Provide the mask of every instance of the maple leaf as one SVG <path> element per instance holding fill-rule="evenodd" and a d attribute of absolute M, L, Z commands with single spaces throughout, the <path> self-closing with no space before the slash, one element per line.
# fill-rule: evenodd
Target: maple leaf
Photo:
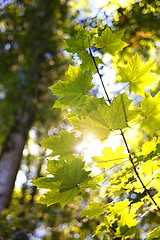
<path fill-rule="evenodd" d="M 147 134 L 153 135 L 154 131 L 160 126 L 160 92 L 159 92 L 153 97 L 151 96 L 149 92 L 148 91 L 145 95 L 145 96 L 141 103 L 140 112 L 141 116 L 144 117 L 144 118 L 141 124 L 141 128 L 144 128 Z"/>
<path fill-rule="evenodd" d="M 68 107 L 72 108 L 76 108 L 80 105 L 84 103 L 86 100 L 87 96 L 85 96 L 92 87 L 93 89 L 93 85 L 91 83 L 92 79 L 92 75 L 91 71 L 89 71 L 83 72 L 80 67 L 81 66 L 75 67 L 74 67 L 70 65 L 69 68 L 67 75 L 69 81 L 64 82 L 60 81 L 56 84 L 55 84 L 51 87 L 50 88 L 52 91 L 54 95 L 60 95 L 61 97 L 55 101 L 54 107 L 59 107 L 64 108 Z"/>
<path fill-rule="evenodd" d="M 98 29 L 93 29 L 93 30 L 89 32 L 87 29 L 83 29 L 78 32 L 78 35 L 75 39 L 74 37 L 69 39 L 67 39 L 65 40 L 68 46 L 68 48 L 66 48 L 66 51 L 74 53 L 80 53 L 86 49 L 90 47 L 91 47 L 92 43 L 92 39 L 95 34 L 96 34 L 97 30 Z"/>
<path fill-rule="evenodd" d="M 67 203 L 73 202 L 71 201 L 75 200 L 73 199 L 78 196 L 80 192 L 80 189 L 76 187 L 75 187 L 71 189 L 61 193 L 54 191 L 50 191 L 43 195 L 45 196 L 41 197 L 39 202 L 43 204 L 47 204 L 47 206 L 49 206 L 56 203 L 60 203 L 63 208 Z"/>
<path fill-rule="evenodd" d="M 121 214 L 128 206 L 129 206 L 130 202 L 127 198 L 123 201 L 117 202 L 115 202 L 113 208 L 111 205 L 110 210 L 110 214 L 113 215 Z"/>
<path fill-rule="evenodd" d="M 62 167 L 66 164 L 66 161 L 60 157 L 59 158 L 58 160 L 48 160 L 47 165 L 47 169 L 46 169 L 49 173 L 53 175 L 55 171 L 58 171 L 56 170 Z M 70 153 L 69 156 L 70 157 L 71 157 Z"/>
<path fill-rule="evenodd" d="M 142 63 L 138 54 L 135 54 L 135 56 L 128 60 L 127 66 L 123 67 L 119 69 L 119 75 L 121 76 L 121 80 L 120 81 L 125 83 L 127 82 L 131 83 L 129 85 L 129 89 L 130 93 L 133 91 L 137 94 L 144 96 L 145 92 L 144 93 L 144 88 L 148 86 L 152 86 L 152 85 L 158 78 L 156 75 L 156 74 L 149 72 L 153 66 L 155 62 L 156 61 L 150 61 L 144 64 L 145 63 Z"/>
<path fill-rule="evenodd" d="M 104 139 L 108 137 L 110 133 L 110 131 L 122 129 L 128 126 L 128 121 L 136 117 L 137 113 L 137 112 L 133 110 L 131 112 L 128 108 L 132 101 L 128 99 L 127 95 L 124 93 L 120 95 L 116 97 L 115 97 L 110 106 L 109 106 L 101 99 L 95 101 L 93 98 L 93 105 L 91 101 L 89 104 L 93 110 L 91 112 L 89 106 L 87 109 L 86 105 L 84 105 L 84 109 L 83 111 L 83 106 L 81 106 L 82 110 L 83 113 L 88 111 L 88 115 L 87 113 L 86 116 L 72 117 L 70 119 L 71 124 L 73 124 L 75 130 L 81 131 L 84 135 L 88 135 L 88 133 L 92 133 L 95 137 L 95 138 Z"/>
<path fill-rule="evenodd" d="M 121 30 L 116 32 L 112 32 L 110 28 L 108 27 L 102 32 L 101 36 L 98 37 L 94 39 L 95 41 L 95 46 L 98 48 L 104 48 L 105 53 L 108 53 L 112 55 L 115 55 L 116 52 L 121 50 L 128 45 L 128 44 L 121 40 L 121 38 L 123 38 L 125 30 Z"/>
<path fill-rule="evenodd" d="M 87 98 L 84 104 L 79 106 L 78 108 L 74 110 L 73 108 L 70 113 L 69 112 L 68 117 L 79 116 L 88 116 L 91 111 L 96 110 L 97 110 L 97 105 L 102 104 L 106 105 L 106 101 L 105 101 L 104 97 L 100 98 L 93 97 L 91 96 L 87 96 Z"/>
<path fill-rule="evenodd" d="M 32 181 L 32 184 L 37 186 L 38 189 L 50 189 L 56 191 L 58 191 L 59 186 L 61 182 L 55 182 L 53 178 L 43 177 L 45 178 L 41 177 Z"/>
<path fill-rule="evenodd" d="M 61 130 L 60 133 L 60 137 L 58 136 L 53 135 L 51 136 L 47 139 L 45 139 L 40 142 L 43 147 L 47 149 L 51 149 L 53 151 L 50 156 L 54 157 L 52 156 L 60 155 L 64 157 L 65 156 L 72 155 L 70 154 L 76 153 L 76 146 L 80 140 L 78 139 L 80 138 L 76 138 L 73 133 L 68 133 L 67 131 L 63 130 Z"/>
<path fill-rule="evenodd" d="M 54 179 L 56 179 L 56 181 L 61 181 L 61 185 L 59 189 L 62 192 L 70 189 L 76 187 L 78 187 L 78 185 L 90 179 L 88 176 L 90 172 L 89 171 L 87 172 L 83 169 L 84 167 L 84 162 L 79 158 L 75 158 L 70 164 L 66 164 L 62 167 L 58 169 L 57 170 L 54 174 Z"/>
<path fill-rule="evenodd" d="M 63 206 L 72 201 L 77 196 L 81 193 L 80 185 L 90 180 L 91 179 L 89 176 L 90 172 L 88 170 L 88 172 L 83 169 L 84 167 L 84 163 L 81 158 L 74 158 L 74 160 L 70 163 L 63 162 L 63 165 L 59 165 L 59 169 L 57 164 L 55 168 L 53 168 L 49 169 L 50 165 L 49 165 L 47 169 L 50 173 L 54 175 L 54 177 L 52 178 L 37 178 L 39 179 L 33 181 L 32 183 L 36 185 L 39 188 L 51 189 L 51 191 L 47 192 L 44 197 L 45 198 L 41 198 L 40 202 L 42 203 L 46 203 L 48 206 L 52 204 L 60 202 L 62 206 Z"/>
<path fill-rule="evenodd" d="M 97 71 L 96 67 L 95 66 L 92 58 L 91 55 L 85 52 L 81 52 L 80 54 L 79 52 L 79 57 L 82 59 L 81 68 L 84 72 L 85 71 L 89 69 L 94 73 L 98 72 Z M 97 67 L 98 65 L 99 64 L 104 64 L 102 60 L 98 57 L 94 57 L 94 59 L 96 63 Z"/>
<path fill-rule="evenodd" d="M 96 166 L 97 167 L 103 167 L 107 169 L 108 169 L 115 164 L 122 163 L 123 163 L 125 159 L 128 159 L 128 154 L 124 154 L 124 149 L 122 145 L 118 147 L 117 148 L 115 152 L 113 152 L 112 148 L 104 148 L 102 152 L 103 156 L 104 157 L 99 156 L 93 157 L 93 161 L 97 163 Z"/>
<path fill-rule="evenodd" d="M 88 209 L 82 211 L 81 216 L 85 216 L 85 217 L 87 216 L 88 218 L 92 218 L 96 216 L 98 217 L 99 216 L 104 213 L 104 212 L 107 208 L 107 206 L 105 206 L 101 201 L 99 202 L 94 202 L 88 203 L 89 207 Z"/>

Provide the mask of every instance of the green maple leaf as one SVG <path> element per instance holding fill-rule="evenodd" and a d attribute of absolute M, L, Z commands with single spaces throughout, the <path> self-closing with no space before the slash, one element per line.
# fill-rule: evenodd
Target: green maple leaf
<path fill-rule="evenodd" d="M 143 118 L 144 116 L 143 122 L 142 120 L 141 128 L 144 128 L 146 132 L 147 133 L 151 135 L 154 133 L 155 129 L 157 129 L 160 125 L 160 92 L 159 92 L 153 97 L 151 96 L 149 92 L 147 92 L 144 99 L 142 100 L 141 104 L 140 113 Z"/>
<path fill-rule="evenodd" d="M 56 181 L 61 181 L 61 185 L 59 189 L 62 192 L 68 190 L 72 188 L 77 187 L 82 183 L 85 182 L 90 179 L 88 176 L 90 172 L 86 172 L 83 168 L 84 168 L 84 162 L 79 158 L 75 158 L 70 164 L 66 164 L 62 167 L 57 170 L 54 174 L 54 179 L 56 179 Z"/>
<path fill-rule="evenodd" d="M 57 160 L 48 160 L 47 165 L 47 169 L 46 169 L 50 174 L 54 175 L 54 172 L 58 171 L 56 170 L 64 166 L 66 163 L 63 158 L 62 160 L 61 157 Z M 70 154 L 69 157 L 71 156 Z"/>
<path fill-rule="evenodd" d="M 99 216 L 104 213 L 104 212 L 107 208 L 101 201 L 99 202 L 94 202 L 88 203 L 89 207 L 88 209 L 82 211 L 81 216 L 87 216 L 88 218 L 92 218 L 96 216 L 98 217 Z"/>
<path fill-rule="evenodd" d="M 101 36 L 98 37 L 94 39 L 95 41 L 95 46 L 98 48 L 104 48 L 105 53 L 108 53 L 112 55 L 115 55 L 116 52 L 121 50 L 128 45 L 128 44 L 121 40 L 123 38 L 125 30 L 121 30 L 116 32 L 112 32 L 110 28 L 108 27 L 102 32 Z"/>
<path fill-rule="evenodd" d="M 130 235 L 129 228 L 133 227 L 133 226 L 137 225 L 137 222 L 135 218 L 136 216 L 135 211 L 132 211 L 132 208 L 129 212 L 129 210 L 127 207 L 121 214 L 121 219 L 117 221 L 118 226 L 116 234 L 116 236 L 120 236 L 126 234 L 124 235 L 128 236 Z M 126 231 L 122 233 L 123 226 L 124 227 L 126 226 L 127 227 Z"/>
<path fill-rule="evenodd" d="M 115 215 L 119 214 L 119 215 L 129 206 L 130 202 L 127 198 L 123 201 L 115 202 L 114 206 L 112 207 L 110 207 L 110 213 L 111 215 Z"/>
<path fill-rule="evenodd" d="M 56 84 L 55 84 L 51 87 L 50 88 L 55 96 L 56 95 L 62 96 L 58 99 L 57 99 L 54 105 L 54 107 L 59 107 L 64 108 L 68 107 L 73 108 L 77 108 L 77 107 L 85 102 L 87 97 L 86 95 L 91 88 L 93 88 L 93 87 L 92 83 L 91 85 L 92 77 L 91 71 L 89 71 L 83 72 L 80 67 L 80 66 L 77 67 L 69 66 L 69 69 L 67 74 L 68 78 L 68 81 L 64 82 L 60 81 Z"/>
<path fill-rule="evenodd" d="M 77 38 L 73 38 L 67 39 L 65 40 L 68 46 L 68 48 L 66 48 L 66 51 L 74 53 L 80 53 L 86 49 L 90 47 L 91 47 L 92 43 L 92 39 L 95 34 L 97 30 L 95 29 L 89 32 L 88 31 L 87 29 L 83 29 L 79 31 Z"/>
<path fill-rule="evenodd" d="M 67 204 L 73 201 L 75 197 L 77 197 L 79 195 L 80 191 L 80 189 L 76 187 L 75 187 L 71 189 L 61 193 L 59 192 L 54 191 L 50 191 L 43 195 L 45 196 L 41 198 L 39 202 L 43 204 L 47 204 L 47 206 L 49 206 L 56 203 L 60 203 L 63 208 L 66 204 Z"/>
<path fill-rule="evenodd" d="M 152 86 L 152 85 L 158 78 L 156 75 L 156 74 L 149 72 L 153 66 L 155 62 L 156 61 L 150 61 L 144 64 L 145 63 L 142 63 L 138 54 L 135 54 L 135 56 L 128 60 L 127 66 L 125 67 L 120 68 L 119 73 L 121 77 L 121 79 L 120 81 L 125 83 L 128 82 L 130 83 L 129 87 L 129 91 L 131 92 L 134 91 L 136 95 L 137 94 L 144 96 L 144 88 L 148 86 Z"/>
<path fill-rule="evenodd" d="M 76 109 L 74 110 L 73 108 L 71 111 L 68 115 L 68 117 L 79 116 L 88 116 L 91 111 L 95 110 L 95 111 L 97 110 L 97 106 L 100 104 L 106 105 L 106 102 L 104 98 L 98 98 L 90 96 L 88 96 L 86 102 L 82 105 L 81 105 Z"/>
<path fill-rule="evenodd" d="M 107 169 L 108 169 L 115 164 L 122 163 L 123 163 L 125 159 L 128 159 L 128 154 L 124 154 L 124 149 L 122 145 L 118 147 L 117 148 L 115 152 L 113 152 L 112 148 L 104 148 L 102 152 L 103 156 L 104 157 L 99 156 L 95 157 L 93 157 L 93 161 L 97 163 L 96 166 L 99 167 L 103 167 Z"/>
<path fill-rule="evenodd" d="M 86 172 L 83 168 L 84 168 L 84 163 L 81 158 L 74 158 L 74 160 L 70 163 L 63 162 L 63 164 L 60 163 L 59 167 L 59 169 L 57 164 L 53 169 L 53 166 L 49 165 L 47 169 L 50 173 L 54 175 L 54 177 L 52 178 L 37 178 L 39 179 L 33 181 L 32 183 L 36 185 L 39 188 L 51 189 L 51 191 L 47 192 L 45 195 L 45 197 L 41 198 L 40 202 L 42 203 L 46 203 L 48 206 L 52 204 L 60 202 L 62 206 L 63 206 L 72 201 L 77 196 L 81 193 L 80 185 L 90 180 L 91 178 L 89 177 L 90 171 Z M 51 166 L 51 169 L 48 168 Z"/>
<path fill-rule="evenodd" d="M 80 54 L 79 52 L 79 57 L 82 59 L 81 68 L 84 72 L 85 71 L 89 69 L 90 69 L 91 72 L 96 73 L 97 71 L 97 70 L 94 63 L 92 58 L 91 55 L 85 52 L 81 52 Z M 99 64 L 104 64 L 102 60 L 98 57 L 94 57 L 97 67 L 98 65 Z"/>
<path fill-rule="evenodd" d="M 110 131 L 122 129 L 128 126 L 128 121 L 136 117 L 137 113 L 136 111 L 131 111 L 128 109 L 130 104 L 131 104 L 132 100 L 129 100 L 126 94 L 125 93 L 115 97 L 110 106 L 107 105 L 102 99 L 94 101 L 94 103 L 89 103 L 89 106 L 91 106 L 92 111 L 84 105 L 84 111 L 82 105 L 82 112 L 88 111 L 88 115 L 87 113 L 86 116 L 72 117 L 70 119 L 71 124 L 73 124 L 75 130 L 81 131 L 84 135 L 89 135 L 87 134 L 91 133 L 97 138 L 102 139 L 100 140 L 105 139 L 109 136 L 110 132 Z"/>
<path fill-rule="evenodd" d="M 98 138 L 102 140 L 107 138 L 109 136 L 110 132 L 108 125 L 102 117 L 101 119 L 101 115 L 99 119 L 92 118 L 92 113 L 90 116 L 84 117 L 74 117 L 70 119 L 71 124 L 73 124 L 75 130 L 80 131 L 83 133 L 84 137 L 87 137 L 89 133 L 90 134 L 94 134 L 93 135 L 95 139 Z"/>
<path fill-rule="evenodd" d="M 53 178 L 51 178 L 43 177 L 45 178 L 41 177 L 32 181 L 32 184 L 37 186 L 38 189 L 50 189 L 56 191 L 58 191 L 58 188 L 61 182 L 55 182 Z"/>
<path fill-rule="evenodd" d="M 51 136 L 47 139 L 45 139 L 40 142 L 44 148 L 49 149 L 51 149 L 53 151 L 51 155 L 52 157 L 57 155 L 61 155 L 61 157 L 64 156 L 62 157 L 67 156 L 76 153 L 76 146 L 80 140 L 78 139 L 80 138 L 76 138 L 73 133 L 68 133 L 67 131 L 63 130 L 61 130 L 60 133 L 60 137 L 58 136 L 53 135 Z"/>
<path fill-rule="evenodd" d="M 128 99 L 127 95 L 124 93 L 123 93 L 114 98 L 111 104 L 109 114 L 110 129 L 115 130 L 122 129 L 126 127 L 128 127 L 128 122 L 137 116 L 137 111 L 135 110 L 129 110 L 129 107 L 132 102 L 132 100 Z"/>
<path fill-rule="evenodd" d="M 85 50 L 85 49 L 90 47 L 90 40 L 88 36 L 88 32 L 86 30 L 82 30 L 78 33 L 78 37 L 77 38 L 73 38 L 67 39 L 65 40 L 68 46 L 66 49 L 68 52 L 77 53 L 82 51 Z"/>

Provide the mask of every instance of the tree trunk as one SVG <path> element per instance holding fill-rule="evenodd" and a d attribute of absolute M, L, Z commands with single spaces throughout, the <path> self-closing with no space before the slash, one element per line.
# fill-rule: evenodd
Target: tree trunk
<path fill-rule="evenodd" d="M 19 169 L 23 150 L 27 140 L 28 132 L 31 127 L 31 126 L 34 121 L 34 112 L 30 110 L 30 113 L 26 111 L 19 111 L 19 112 L 16 117 L 16 120 L 10 131 L 4 144 L 3 145 L 2 152 L 0 156 L 0 212 L 1 212 L 6 208 L 8 208 L 10 202 L 13 189 L 16 178 L 17 173 Z"/>
<path fill-rule="evenodd" d="M 59 62 L 58 58 L 59 50 L 59 46 L 61 39 L 57 37 L 57 31 L 61 23 L 60 22 L 57 16 L 60 16 L 61 20 L 65 19 L 67 12 L 67 4 L 62 4 L 56 0 L 37 0 L 36 3 L 30 6 L 26 6 L 22 15 L 17 15 L 20 11 L 16 11 L 16 7 L 10 8 L 6 12 L 6 22 L 11 22 L 11 28 L 16 22 L 16 24 L 12 31 L 17 39 L 19 46 L 16 50 L 19 54 L 15 53 L 12 57 L 7 57 L 7 59 L 4 63 L 4 69 L 7 70 L 6 65 L 7 64 L 8 69 L 12 69 L 5 79 L 5 70 L 4 73 L 4 88 L 7 93 L 5 97 L 6 104 L 4 110 L 7 112 L 2 122 L 8 122 L 6 116 L 11 119 L 6 129 L 10 129 L 6 139 L 6 136 L 4 142 L 0 156 L 0 212 L 9 206 L 10 201 L 17 173 L 20 166 L 23 150 L 27 140 L 28 133 L 31 127 L 36 120 L 41 121 L 40 115 L 37 110 L 44 100 L 43 96 L 47 95 L 47 87 L 57 80 L 57 69 L 54 76 L 43 79 L 47 72 L 51 70 L 51 66 L 46 56 L 46 52 L 50 54 L 55 62 L 55 63 Z M 14 73 L 12 67 L 17 65 L 20 70 Z M 14 106 L 13 111 L 8 114 L 10 110 L 9 106 Z M 22 28 L 22 34 L 19 32 L 18 27 Z M 12 52 L 12 48 L 6 51 Z M 12 124 L 13 117 L 15 119 Z M 6 39 L 3 43 L 6 44 Z M 2 51 L 0 45 L 0 52 Z M 21 60 L 18 59 L 22 56 Z"/>

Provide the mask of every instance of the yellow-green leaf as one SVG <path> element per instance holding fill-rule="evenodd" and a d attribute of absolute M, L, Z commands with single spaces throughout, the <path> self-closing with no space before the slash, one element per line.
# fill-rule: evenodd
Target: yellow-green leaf
<path fill-rule="evenodd" d="M 117 148 L 115 152 L 113 152 L 112 148 L 104 148 L 102 152 L 103 156 L 104 157 L 99 156 L 95 157 L 93 157 L 93 161 L 97 163 L 96 166 L 99 167 L 103 167 L 107 169 L 108 169 L 115 164 L 117 165 L 117 164 L 125 162 L 123 161 L 127 159 L 128 159 L 128 154 L 126 154 L 124 153 L 124 149 L 122 145 L 118 147 Z"/>
<path fill-rule="evenodd" d="M 91 55 L 85 52 L 81 52 L 79 55 L 80 58 L 82 59 L 81 68 L 83 71 L 87 71 L 89 69 L 94 73 L 98 72 L 97 71 L 97 70 L 94 63 L 92 58 Z M 97 67 L 98 65 L 99 64 L 104 64 L 102 60 L 98 57 L 95 57 L 94 59 L 96 63 Z"/>
<path fill-rule="evenodd" d="M 92 75 L 91 71 L 89 71 L 83 72 L 80 67 L 80 65 L 77 67 L 70 66 L 67 75 L 69 80 L 64 82 L 60 81 L 56 84 L 55 84 L 51 87 L 50 88 L 52 91 L 54 95 L 58 95 L 61 96 L 61 97 L 57 99 L 54 105 L 55 108 L 58 107 L 64 108 L 69 107 L 74 109 L 85 102 L 87 97 L 86 95 L 91 88 L 93 88 L 93 86 L 91 83 L 92 79 Z"/>
<path fill-rule="evenodd" d="M 109 106 L 101 99 L 98 101 L 94 101 L 94 104 L 89 103 L 89 106 L 91 106 L 92 110 L 91 112 L 84 104 L 84 107 L 85 111 L 83 111 L 83 105 L 82 108 L 82 112 L 89 111 L 87 116 L 73 117 L 69 121 L 74 125 L 74 129 L 83 132 L 84 135 L 88 135 L 89 133 L 93 134 L 95 138 L 104 139 L 108 137 L 110 133 L 110 131 L 115 130 L 122 129 L 128 126 L 128 121 L 136 117 L 137 113 L 136 111 L 130 110 L 129 111 L 129 106 L 133 100 L 129 100 L 126 94 L 124 93 L 114 98 L 114 99 L 110 106 Z"/>
<path fill-rule="evenodd" d="M 66 49 L 68 52 L 77 53 L 81 53 L 81 52 L 86 50 L 84 49 L 91 47 L 92 39 L 92 38 L 94 34 L 94 32 L 89 33 L 87 29 L 84 29 L 80 30 L 77 37 L 76 38 L 72 38 L 68 39 L 65 40 L 68 46 Z"/>
<path fill-rule="evenodd" d="M 146 63 L 145 64 L 141 62 L 141 60 L 138 54 L 135 54 L 135 56 L 128 60 L 127 66 L 123 67 L 122 66 L 119 70 L 120 77 L 121 75 L 121 79 L 120 81 L 125 83 L 127 82 L 131 83 L 129 85 L 129 90 L 130 92 L 134 91 L 135 93 L 136 94 L 140 94 L 138 95 L 144 96 L 145 91 L 144 90 L 145 87 L 153 86 L 152 85 L 158 78 L 156 75 L 156 74 L 150 72 L 155 62 L 156 61 L 149 61 Z"/>
<path fill-rule="evenodd" d="M 112 55 L 115 55 L 116 52 L 121 50 L 128 45 L 128 44 L 121 40 L 123 38 L 125 30 L 121 30 L 116 32 L 112 32 L 110 28 L 108 26 L 102 33 L 100 37 L 95 38 L 95 46 L 98 48 L 104 48 L 105 53 L 108 53 Z"/>
<path fill-rule="evenodd" d="M 87 216 L 89 218 L 96 217 L 94 216 L 99 216 L 104 213 L 104 212 L 107 207 L 100 201 L 101 202 L 94 202 L 88 203 L 89 207 L 88 209 L 82 211 L 81 216 Z"/>
<path fill-rule="evenodd" d="M 39 202 L 44 204 L 48 204 L 46 205 L 49 206 L 56 203 L 60 203 L 62 206 L 63 207 L 68 203 L 72 202 L 74 199 L 74 198 L 78 196 L 80 192 L 80 189 L 76 187 L 73 188 L 68 190 L 64 192 L 59 193 L 61 192 L 50 191 L 43 195 L 45 196 L 41 198 Z"/>
<path fill-rule="evenodd" d="M 76 153 L 76 145 L 78 144 L 79 140 L 79 138 L 76 138 L 73 133 L 68 133 L 67 131 L 63 130 L 61 130 L 60 133 L 60 137 L 58 136 L 53 135 L 48 138 L 49 139 L 44 139 L 44 140 L 40 142 L 44 148 L 49 149 L 51 149 L 53 151 L 51 155 L 52 156 L 60 155 L 64 157 L 70 155 L 74 153 Z"/>
<path fill-rule="evenodd" d="M 143 122 L 142 120 L 141 128 L 144 128 L 147 134 L 153 135 L 154 131 L 159 128 L 160 124 L 160 92 L 158 92 L 153 98 L 149 92 L 148 91 L 145 95 L 145 96 L 141 103 L 140 113 L 143 118 L 144 116 Z"/>

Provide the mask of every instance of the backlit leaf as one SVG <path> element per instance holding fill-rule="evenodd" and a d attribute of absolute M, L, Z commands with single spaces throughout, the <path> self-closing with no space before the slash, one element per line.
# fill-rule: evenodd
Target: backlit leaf
<path fill-rule="evenodd" d="M 39 202 L 44 204 L 48 204 L 46 205 L 49 206 L 56 203 L 60 203 L 63 208 L 67 203 L 68 203 L 72 202 L 76 196 L 78 196 L 80 192 L 79 188 L 75 187 L 73 188 L 68 190 L 64 192 L 59 193 L 61 192 L 50 191 L 43 195 L 45 196 L 41 198 Z"/>
<path fill-rule="evenodd" d="M 50 88 L 55 96 L 56 95 L 62 96 L 58 99 L 57 99 L 54 105 L 54 107 L 59 107 L 64 108 L 68 107 L 73 108 L 77 108 L 77 107 L 85 102 L 87 97 L 86 95 L 91 88 L 93 88 L 93 87 L 92 83 L 91 85 L 92 77 L 91 71 L 89 71 L 83 72 L 80 67 L 81 66 L 76 67 L 70 66 L 67 75 L 69 80 L 64 82 L 60 81 L 56 84 L 55 84 L 51 87 Z"/>
<path fill-rule="evenodd" d="M 59 189 L 61 191 L 65 191 L 78 186 L 80 184 L 90 179 L 88 175 L 89 175 L 90 172 L 86 172 L 83 168 L 84 168 L 84 162 L 79 158 L 75 158 L 70 164 L 66 164 L 62 167 L 60 168 L 54 173 L 54 177 L 55 181 L 61 181 L 61 185 Z"/>
<path fill-rule="evenodd" d="M 90 172 L 88 170 L 88 172 L 83 169 L 84 167 L 84 162 L 80 159 L 82 158 L 74 158 L 74 159 L 71 163 L 67 164 L 66 162 L 60 167 L 54 168 L 53 171 L 48 167 L 50 173 L 54 174 L 53 178 L 40 178 L 36 180 L 33 181 L 33 185 L 34 184 L 39 188 L 51 189 L 52 190 L 48 192 L 43 196 L 45 197 L 41 198 L 40 202 L 49 205 L 60 202 L 62 206 L 62 207 L 73 200 L 73 199 L 81 193 L 80 184 L 82 184 L 92 179 L 89 176 Z"/>
<path fill-rule="evenodd" d="M 79 140 L 79 139 L 75 137 L 73 133 L 68 133 L 67 131 L 63 130 L 61 130 L 60 133 L 60 137 L 58 136 L 53 135 L 48 138 L 49 139 L 44 139 L 44 140 L 40 142 L 44 148 L 49 149 L 51 149 L 53 151 L 51 155 L 52 156 L 60 155 L 63 156 L 72 155 L 70 154 L 76 153 L 76 145 L 78 144 Z"/>
<path fill-rule="evenodd" d="M 80 30 L 77 37 L 76 38 L 72 38 L 68 39 L 65 40 L 68 46 L 69 47 L 65 49 L 69 52 L 76 53 L 80 53 L 86 49 L 90 47 L 91 47 L 92 41 L 92 39 L 95 33 L 96 33 L 95 29 L 89 33 L 86 29 L 81 29 L 83 30 Z"/>
<path fill-rule="evenodd" d="M 141 128 L 144 128 L 147 134 L 153 135 L 154 131 L 160 126 L 160 92 L 158 92 L 153 98 L 149 92 L 148 91 L 145 95 L 145 96 L 141 103 L 140 113 L 143 118 L 144 116 L 143 122 L 142 120 Z"/>
<path fill-rule="evenodd" d="M 85 52 L 81 52 L 79 55 L 80 58 L 82 59 L 81 68 L 83 71 L 87 71 L 89 69 L 94 73 L 98 72 L 97 71 L 92 58 L 91 55 Z M 98 57 L 96 57 L 94 58 L 97 65 L 98 67 L 98 64 L 104 64 L 102 60 Z"/>
<path fill-rule="evenodd" d="M 129 89 L 130 93 L 133 91 L 137 94 L 144 96 L 145 91 L 144 90 L 145 87 L 152 86 L 152 85 L 158 78 L 155 74 L 150 72 L 155 62 L 156 61 L 150 61 L 144 64 L 145 63 L 142 63 L 138 54 L 135 54 L 135 56 L 128 60 L 127 66 L 123 67 L 120 68 L 119 73 L 121 77 L 121 82 L 125 82 L 123 83 L 129 82 Z"/>
<path fill-rule="evenodd" d="M 101 202 L 94 202 L 88 203 L 89 207 L 88 209 L 82 211 L 81 217 L 82 216 L 87 216 L 89 218 L 96 217 L 94 216 L 99 216 L 104 213 L 104 212 L 107 207 L 100 201 Z"/>
<path fill-rule="evenodd" d="M 96 137 L 94 138 L 104 139 L 108 137 L 110 133 L 110 131 L 115 130 L 122 129 L 128 126 L 128 121 L 136 117 L 137 113 L 135 112 L 137 111 L 129 110 L 129 105 L 130 105 L 132 101 L 128 99 L 127 95 L 125 93 L 115 97 L 110 106 L 107 105 L 102 99 L 98 101 L 94 101 L 93 107 L 92 107 L 93 111 L 86 110 L 87 108 L 85 104 L 84 109 L 89 112 L 87 116 L 78 117 L 74 117 L 70 119 L 71 124 L 73 124 L 75 130 L 81 131 L 84 135 L 89 135 L 87 134 L 91 133 Z M 92 103 L 88 104 L 92 105 Z M 83 105 L 82 108 L 83 110 Z"/>
<path fill-rule="evenodd" d="M 137 222 L 135 218 L 136 216 L 136 211 L 131 209 L 130 212 L 128 208 L 126 208 L 121 214 L 121 218 L 117 222 L 118 227 L 116 232 L 116 236 L 119 237 L 124 235 L 125 236 L 129 236 L 133 234 L 136 230 L 137 229 L 133 228 L 136 224 L 137 226 Z"/>
<path fill-rule="evenodd" d="M 128 154 L 124 154 L 124 149 L 122 145 L 118 147 L 117 148 L 115 152 L 113 152 L 112 148 L 104 148 L 102 152 L 103 156 L 104 157 L 99 156 L 95 157 L 93 157 L 93 161 L 97 163 L 96 166 L 97 167 L 103 167 L 107 169 L 108 169 L 115 164 L 122 163 L 123 163 L 125 159 L 128 159 Z"/>
<path fill-rule="evenodd" d="M 41 178 L 36 179 L 32 181 L 32 184 L 37 186 L 38 189 L 49 189 L 58 191 L 58 188 L 61 182 L 57 182 L 59 181 L 55 182 L 54 179 L 55 178 L 50 178 L 44 177 L 46 178 L 39 177 Z"/>
<path fill-rule="evenodd" d="M 116 32 L 112 32 L 110 28 L 108 26 L 102 33 L 100 37 L 95 38 L 95 46 L 98 48 L 104 48 L 105 53 L 108 53 L 112 55 L 115 55 L 116 52 L 121 50 L 128 45 L 128 44 L 121 40 L 123 38 L 125 30 L 121 30 Z"/>

